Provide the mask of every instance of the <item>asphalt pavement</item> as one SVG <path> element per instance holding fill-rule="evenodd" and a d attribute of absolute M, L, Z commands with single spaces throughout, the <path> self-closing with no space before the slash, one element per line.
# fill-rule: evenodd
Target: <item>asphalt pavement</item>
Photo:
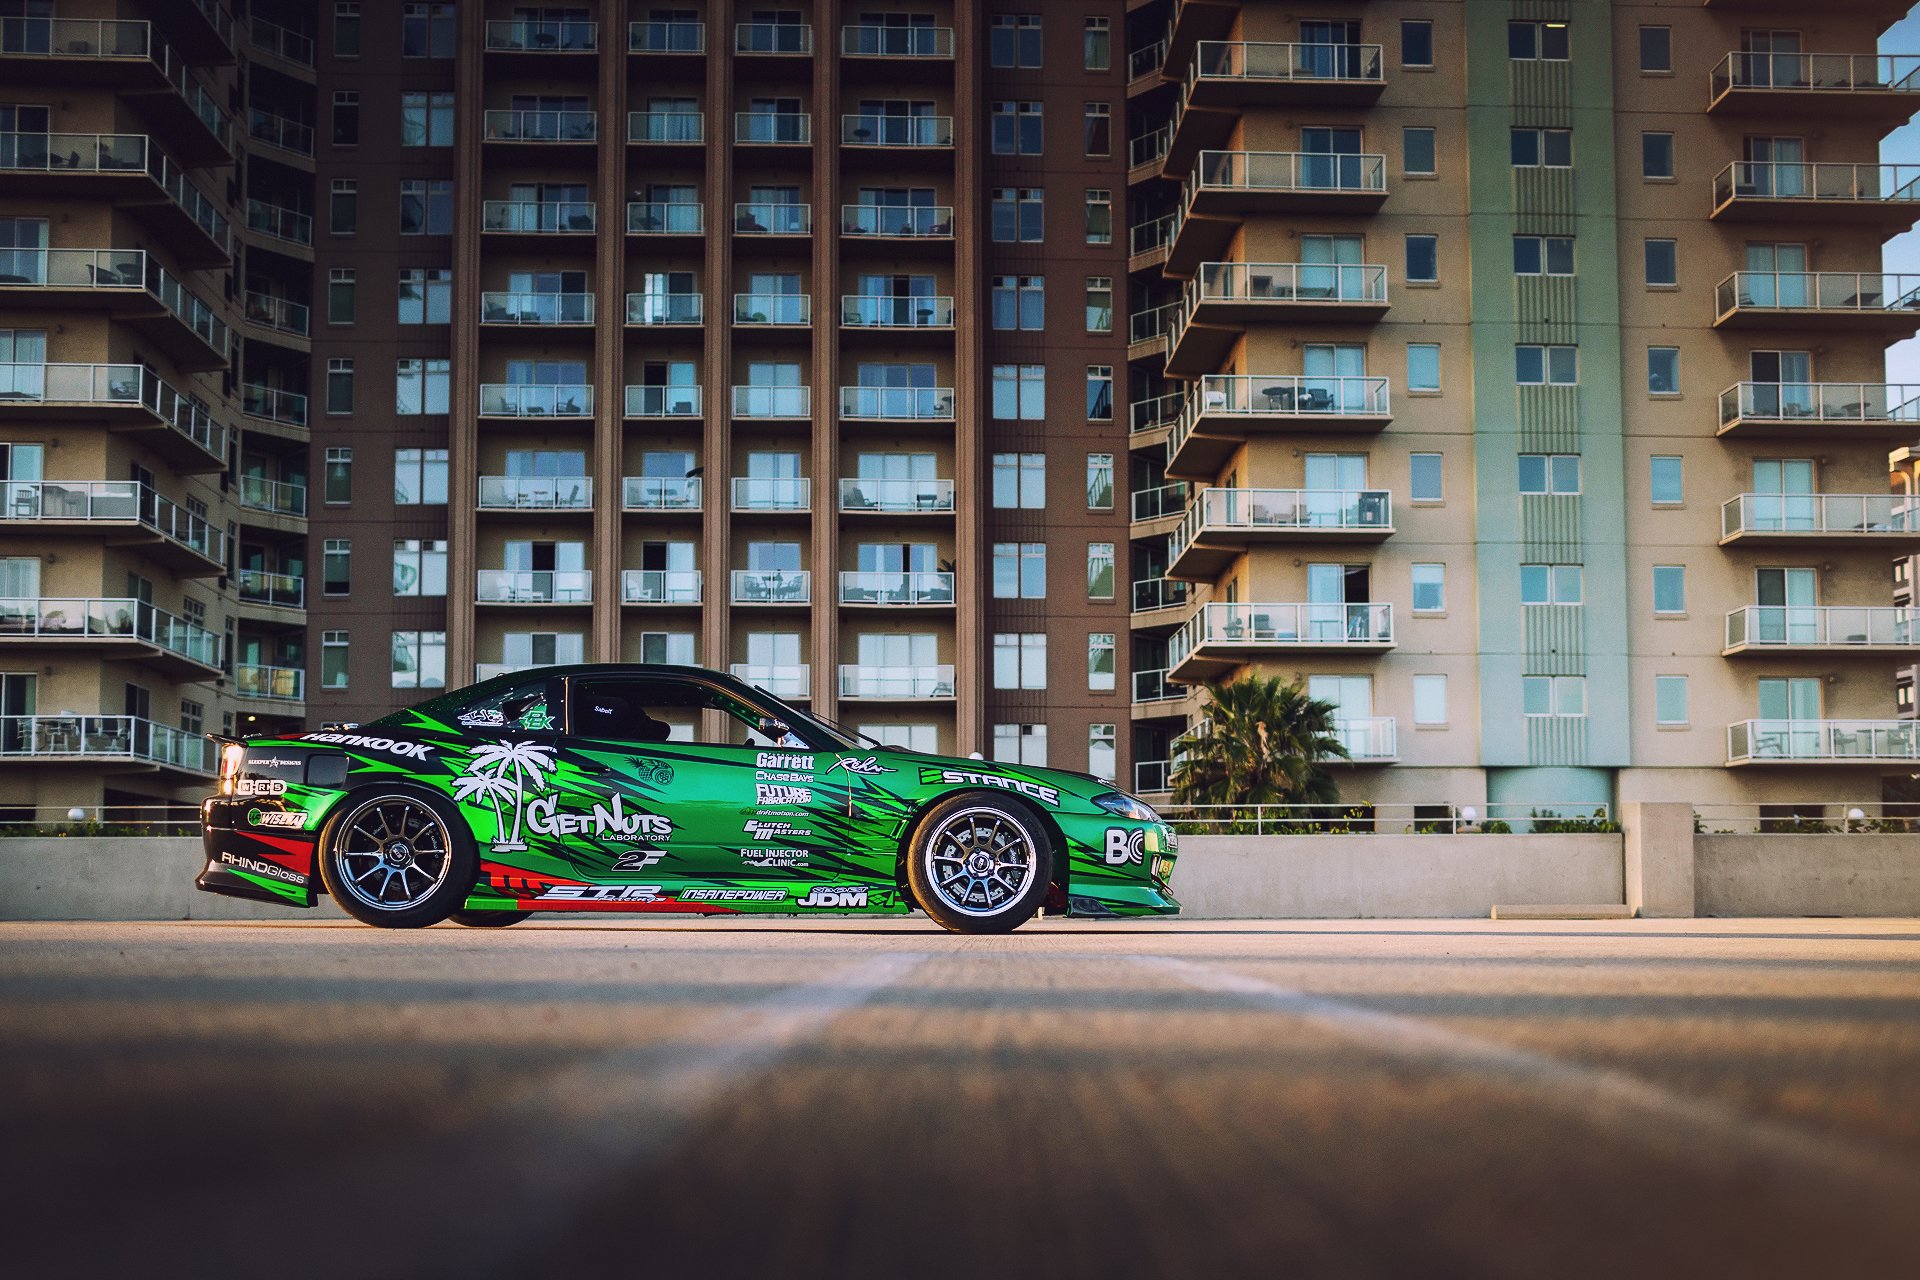
<path fill-rule="evenodd" d="M 924 923 L 606 920 L 400 933 L 341 923 L 0 924 L 0 1204 L 7 1206 L 6 1269 L 16 1276 L 1272 1276 L 1920 1276 L 1920 921 L 1035 923 L 1003 939 L 955 938 Z"/>

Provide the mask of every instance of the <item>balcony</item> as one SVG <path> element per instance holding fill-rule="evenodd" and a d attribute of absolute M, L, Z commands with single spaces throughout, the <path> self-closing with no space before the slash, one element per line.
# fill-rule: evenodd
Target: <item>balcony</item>
<path fill-rule="evenodd" d="M 1806 439 L 1865 437 L 1911 441 L 1920 430 L 1920 385 L 1849 383 L 1774 383 L 1742 382 L 1720 393 L 1718 434 L 1783 435 Z"/>
<path fill-rule="evenodd" d="M 897 205 L 843 204 L 841 208 L 841 232 L 844 237 L 895 242 L 951 242 L 953 238 L 954 217 L 952 205 Z"/>
<path fill-rule="evenodd" d="M 305 482 L 283 481 L 264 476 L 242 474 L 235 482 L 238 505 L 244 510 L 295 520 L 305 520 L 308 510 L 308 490 Z"/>
<path fill-rule="evenodd" d="M 208 576 L 225 573 L 226 533 L 138 481 L 0 481 L 0 532 L 31 525 L 34 537 L 72 535 L 105 541 L 107 545 L 139 546 L 141 553 L 188 576 Z"/>
<path fill-rule="evenodd" d="M 14 186 L 21 195 L 44 196 L 78 195 L 113 198 L 170 245 L 183 266 L 225 266 L 232 258 L 232 228 L 216 203 L 185 177 L 185 169 L 146 135 L 126 134 L 0 132 L 0 173 L 15 176 Z"/>
<path fill-rule="evenodd" d="M 1183 611 L 1193 598 L 1195 589 L 1191 582 L 1161 577 L 1136 580 L 1131 585 L 1131 609 L 1136 627 L 1149 624 L 1163 625 L 1172 619 L 1168 616 Z M 1163 616 L 1157 618 L 1142 617 L 1155 614 Z"/>
<path fill-rule="evenodd" d="M 120 715 L 62 715 L 0 716 L 0 755 L 20 764 L 81 764 L 134 765 L 211 777 L 214 769 L 213 744 L 202 736 L 143 718 Z"/>
<path fill-rule="evenodd" d="M 731 482 L 732 510 L 737 513 L 804 513 L 810 511 L 810 480 L 806 477 L 734 477 Z"/>
<path fill-rule="evenodd" d="M 918 332 L 937 331 L 952 332 L 954 325 L 954 304 L 951 296 L 843 295 L 841 301 L 841 325 L 847 329 Z"/>
<path fill-rule="evenodd" d="M 796 22 L 740 22 L 735 25 L 734 51 L 737 55 L 806 57 L 813 53 L 813 35 L 811 24 Z"/>
<path fill-rule="evenodd" d="M 735 145 L 779 147 L 805 147 L 811 145 L 811 115 L 795 112 L 749 112 L 735 113 Z"/>
<path fill-rule="evenodd" d="M 812 296 L 807 294 L 771 293 L 735 293 L 733 301 L 733 319 L 737 326 L 761 329 L 803 329 L 811 326 L 812 319 Z"/>
<path fill-rule="evenodd" d="M 1205 262 L 1187 286 L 1179 309 L 1169 325 L 1167 373 L 1176 376 L 1197 376 L 1215 369 L 1240 339 L 1249 323 L 1290 320 L 1307 323 L 1373 323 L 1388 312 L 1387 268 L 1382 265 L 1348 264 Z"/>
<path fill-rule="evenodd" d="M 702 388 L 696 385 L 673 385 L 629 384 L 624 387 L 624 417 L 632 419 L 699 418 L 702 414 Z"/>
<path fill-rule="evenodd" d="M 495 418 L 555 418 L 592 419 L 594 410 L 594 388 L 587 384 L 558 384 L 482 383 L 479 389 L 479 416 Z"/>
<path fill-rule="evenodd" d="M 288 68 L 311 75 L 316 66 L 315 43 L 311 36 L 277 24 L 256 14 L 249 19 L 249 45 L 254 52 L 277 60 Z"/>
<path fill-rule="evenodd" d="M 142 110 L 159 124 L 182 154 L 197 164 L 214 165 L 232 163 L 231 123 L 210 92 L 189 69 L 189 60 L 159 37 L 150 23 L 144 21 L 88 18 L 0 17 L 0 68 L 12 84 L 25 85 L 85 81 L 138 100 Z"/>
<path fill-rule="evenodd" d="M 135 598 L 76 598 L 30 597 L 0 599 L 0 651 L 15 648 L 80 648 L 128 654 L 165 667 L 173 673 L 199 679 L 221 670 L 221 636 Z"/>
<path fill-rule="evenodd" d="M 1161 74 L 1168 48 L 1164 35 L 1160 40 L 1132 49 L 1128 55 L 1127 62 L 1128 92 L 1131 97 L 1168 84 Z"/>
<path fill-rule="evenodd" d="M 287 428 L 304 430 L 308 423 L 308 399 L 306 395 L 256 384 L 242 384 L 242 412 L 248 417 Z"/>
<path fill-rule="evenodd" d="M 1168 331 L 1175 316 L 1183 307 L 1183 302 L 1176 301 L 1149 308 L 1134 310 L 1128 318 L 1128 360 L 1145 359 L 1156 355 L 1164 357 L 1167 349 Z"/>
<path fill-rule="evenodd" d="M 626 325 L 630 327 L 657 328 L 666 327 L 698 327 L 704 322 L 704 296 L 698 292 L 631 292 L 626 295 Z"/>
<path fill-rule="evenodd" d="M 1378 101 L 1384 88 L 1383 49 L 1378 44 L 1328 44 L 1207 40 L 1199 42 L 1187 78 L 1186 107 L 1239 110 L 1252 105 L 1309 104 L 1316 106 L 1362 106 Z"/>
<path fill-rule="evenodd" d="M 955 696 L 955 668 L 946 664 L 917 667 L 875 666 L 842 663 L 839 668 L 839 694 L 842 699 L 878 701 L 951 701 Z"/>
<path fill-rule="evenodd" d="M 1388 764 L 1397 760 L 1397 723 L 1394 717 L 1336 718 L 1334 722 L 1334 735 L 1347 752 L 1346 760 L 1333 759 L 1331 764 L 1367 765 Z"/>
<path fill-rule="evenodd" d="M 680 20 L 634 20 L 629 23 L 628 51 L 635 54 L 700 55 L 706 51 L 705 22 Z"/>
<path fill-rule="evenodd" d="M 781 420 L 803 420 L 811 417 L 810 386 L 777 386 L 735 385 L 732 389 L 732 414 L 737 419 Z"/>
<path fill-rule="evenodd" d="M 310 335 L 310 311 L 307 305 L 266 293 L 248 291 L 242 298 L 244 320 L 250 324 L 274 334 L 299 340 L 294 344 L 299 350 L 308 350 L 307 341 Z"/>
<path fill-rule="evenodd" d="M 490 512 L 535 512 L 545 514 L 591 511 L 593 506 L 593 479 L 589 476 L 481 475 L 478 479 L 478 510 Z"/>
<path fill-rule="evenodd" d="M 1130 502 L 1130 537 L 1137 538 L 1162 536 L 1168 533 L 1186 513 L 1192 486 L 1184 482 L 1175 482 L 1132 492 Z"/>
<path fill-rule="evenodd" d="M 841 52 L 845 57 L 897 59 L 921 61 L 936 60 L 951 61 L 954 57 L 954 33 L 951 28 L 927 26 L 893 26 L 863 23 L 843 25 L 841 32 Z"/>
<path fill-rule="evenodd" d="M 633 145 L 699 146 L 705 143 L 705 115 L 699 111 L 669 111 L 635 110 L 628 113 L 628 144 Z"/>
<path fill-rule="evenodd" d="M 948 572 L 844 571 L 839 574 L 839 604 L 851 607 L 951 607 L 955 602 L 955 574 Z"/>
<path fill-rule="evenodd" d="M 703 574 L 697 570 L 654 570 L 628 569 L 622 571 L 622 603 L 628 605 L 654 605 L 675 606 L 700 605 L 703 593 Z"/>
<path fill-rule="evenodd" d="M 586 605 L 592 602 L 592 571 L 482 569 L 477 571 L 476 602 L 483 604 L 524 605 Z"/>
<path fill-rule="evenodd" d="M 104 308 L 163 347 L 182 368 L 201 371 L 226 368 L 231 338 L 229 327 L 210 307 L 143 250 L 74 248 L 15 249 L 0 249 L 0 302 L 28 297 L 34 307 L 74 306 Z"/>
<path fill-rule="evenodd" d="M 1162 177 L 1163 167 L 1170 153 L 1175 126 L 1170 122 L 1145 133 L 1130 137 L 1127 143 L 1128 179 L 1131 185 Z"/>
<path fill-rule="evenodd" d="M 1851 652 L 1920 652 L 1920 628 L 1915 628 L 1916 612 L 1908 607 L 1782 606 L 1749 606 L 1727 613 L 1724 655 L 1805 653 L 1824 654 Z"/>
<path fill-rule="evenodd" d="M 262 608 L 299 610 L 304 608 L 304 581 L 302 577 L 255 569 L 241 568 L 236 575 L 236 591 L 239 602 L 244 606 L 257 606 Z"/>
<path fill-rule="evenodd" d="M 810 698 L 811 691 L 810 668 L 806 666 L 768 666 L 745 663 L 736 663 L 730 665 L 730 673 L 735 677 L 776 697 L 791 700 L 805 700 Z"/>
<path fill-rule="evenodd" d="M 840 511 L 845 514 L 923 515 L 952 513 L 955 508 L 955 489 L 953 480 L 932 479 L 842 478 L 840 482 Z"/>
<path fill-rule="evenodd" d="M 296 706 L 304 702 L 304 669 L 296 667 L 246 664 L 239 664 L 234 667 L 234 696 L 244 699 L 288 704 L 289 713 Z"/>
<path fill-rule="evenodd" d="M 810 572 L 805 570 L 764 570 L 749 569 L 731 571 L 731 601 L 736 604 L 769 605 L 808 605 L 811 601 Z"/>
<path fill-rule="evenodd" d="M 483 202 L 482 233 L 501 240 L 516 237 L 532 238 L 530 248 L 550 243 L 554 238 L 571 238 L 585 244 L 592 244 L 597 226 L 597 208 L 592 202 L 576 201 L 490 200 Z"/>
<path fill-rule="evenodd" d="M 1210 582 L 1255 543 L 1379 542 L 1393 534 L 1391 495 L 1387 490 L 1267 489 L 1213 487 L 1200 491 L 1179 528 L 1170 536 L 1167 576 Z"/>
<path fill-rule="evenodd" d="M 249 197 L 246 206 L 245 228 L 257 236 L 300 250 L 311 250 L 313 246 L 313 223 L 310 215 Z M 311 254 L 303 252 L 295 255 L 305 261 L 311 261 Z"/>
<path fill-rule="evenodd" d="M 1711 71 L 1708 112 L 1740 116 L 1782 116 L 1801 123 L 1816 119 L 1876 121 L 1888 127 L 1905 123 L 1920 105 L 1920 58 L 1910 55 L 1731 52 Z"/>
<path fill-rule="evenodd" d="M 200 401 L 183 395 L 144 366 L 133 364 L 68 364 L 0 363 L 0 423 L 16 417 L 35 422 L 101 422 L 138 435 L 187 474 L 225 469 L 228 432 Z"/>
<path fill-rule="evenodd" d="M 840 415 L 843 419 L 861 421 L 953 421 L 955 417 L 955 393 L 953 388 L 933 387 L 872 387 L 855 386 L 840 388 Z"/>
<path fill-rule="evenodd" d="M 506 20 L 487 20 L 484 30 L 484 49 L 488 53 L 549 55 L 592 54 L 598 50 L 598 23 L 590 21 L 569 19 L 535 19 L 518 18 Z"/>
<path fill-rule="evenodd" d="M 1714 179 L 1712 217 L 1717 220 L 1810 221 L 1824 223 L 1861 223 L 1892 231 L 1910 228 L 1920 216 L 1920 166 L 1834 163 L 1733 162 Z"/>
<path fill-rule="evenodd" d="M 664 513 L 700 512 L 702 504 L 702 478 L 698 476 L 676 477 L 652 476 L 628 476 L 623 478 L 623 510 Z"/>
<path fill-rule="evenodd" d="M 782 202 L 737 202 L 733 211 L 735 233 L 739 236 L 770 237 L 807 236 L 812 233 L 812 206 L 804 203 Z"/>
<path fill-rule="evenodd" d="M 1204 604 L 1171 638 L 1168 651 L 1169 677 L 1182 682 L 1208 681 L 1224 676 L 1256 655 L 1295 651 L 1334 652 L 1380 652 L 1395 646 L 1391 603 L 1336 603 Z"/>
<path fill-rule="evenodd" d="M 597 112 L 592 110 L 541 110 L 496 108 L 484 110 L 482 121 L 483 142 L 505 144 L 591 144 L 597 141 Z"/>
<path fill-rule="evenodd" d="M 890 153 L 902 150 L 927 149 L 950 151 L 954 144 L 953 117 L 944 115 L 915 116 L 849 112 L 841 117 L 841 140 L 843 147 L 851 149 L 876 148 L 885 149 Z"/>
<path fill-rule="evenodd" d="M 1136 794 L 1163 794 L 1171 792 L 1171 779 L 1175 766 L 1174 761 L 1164 760 L 1136 761 L 1135 767 L 1134 790 Z"/>
<path fill-rule="evenodd" d="M 1767 272 L 1737 271 L 1717 285 L 1714 327 L 1824 331 L 1868 331 L 1882 334 L 1887 340 L 1911 335 L 1920 325 L 1920 275 L 1837 272 Z"/>
<path fill-rule="evenodd" d="M 1920 759 L 1920 720 L 1873 720 L 1753 719 L 1728 725 L 1728 765 L 1813 764 L 1867 765 L 1886 762 L 1909 766 Z"/>
<path fill-rule="evenodd" d="M 590 326 L 594 323 L 594 294 L 589 292 L 522 292 L 491 291 L 482 293 L 481 324 L 500 326 Z"/>
<path fill-rule="evenodd" d="M 315 155 L 315 132 L 313 126 L 257 107 L 249 107 L 246 116 L 246 135 L 259 148 L 264 148 L 278 153 L 277 159 L 294 161 L 294 167 L 311 173 Z"/>
<path fill-rule="evenodd" d="M 1172 682 L 1166 669 L 1135 670 L 1133 675 L 1132 702 L 1138 719 L 1142 708 L 1148 709 L 1146 715 L 1177 715 L 1182 713 L 1174 705 L 1185 701 L 1194 691 L 1190 687 Z"/>
<path fill-rule="evenodd" d="M 1169 393 L 1159 396 L 1133 401 L 1129 409 L 1129 443 L 1131 448 L 1138 449 L 1165 443 L 1169 432 L 1178 422 L 1186 403 L 1186 396 L 1181 393 Z"/>
<path fill-rule="evenodd" d="M 1385 156 L 1376 154 L 1337 154 L 1201 150 L 1183 186 L 1182 218 L 1169 248 L 1167 270 L 1174 275 L 1193 275 L 1201 261 L 1223 257 L 1243 219 L 1250 214 L 1299 214 L 1366 213 L 1375 211 L 1386 201 Z"/>
<path fill-rule="evenodd" d="M 691 202 L 631 201 L 627 204 L 626 224 L 627 234 L 653 237 L 670 236 L 701 236 L 704 232 L 704 205 Z"/>
<path fill-rule="evenodd" d="M 1380 431 L 1392 418 L 1387 379 L 1362 376 L 1238 375 L 1214 374 L 1200 378 L 1170 436 L 1166 473 L 1170 478 L 1210 480 L 1248 437 L 1261 433 L 1339 433 Z"/>
<path fill-rule="evenodd" d="M 1773 545 L 1796 543 L 1834 546 L 1908 543 L 1920 538 L 1920 503 L 1910 496 L 1878 494 L 1747 494 L 1740 495 L 1723 504 L 1721 546 L 1739 542 Z"/>

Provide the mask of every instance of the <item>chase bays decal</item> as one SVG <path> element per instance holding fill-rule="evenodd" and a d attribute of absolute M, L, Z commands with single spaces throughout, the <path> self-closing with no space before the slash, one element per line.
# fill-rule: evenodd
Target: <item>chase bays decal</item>
<path fill-rule="evenodd" d="M 483 743 L 473 748 L 468 763 L 452 783 L 454 798 L 466 804 L 491 806 L 495 817 L 495 838 L 490 847 L 496 854 L 526 851 L 526 835 L 557 837 L 589 835 L 595 838 L 666 840 L 673 832 L 673 823 L 665 816 L 628 810 L 617 792 L 608 803 L 595 803 L 588 813 L 561 812 L 559 795 L 549 793 L 549 785 L 557 767 L 552 748 L 533 741 Z"/>

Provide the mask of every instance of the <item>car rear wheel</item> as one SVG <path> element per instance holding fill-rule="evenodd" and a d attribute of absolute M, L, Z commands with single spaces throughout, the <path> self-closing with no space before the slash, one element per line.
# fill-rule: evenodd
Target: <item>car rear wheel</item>
<path fill-rule="evenodd" d="M 323 834 L 320 869 L 333 900 L 357 920 L 380 927 L 403 928 L 425 927 L 447 919 L 462 906 L 477 877 L 477 857 L 463 823 L 435 801 L 419 793 L 395 789 L 353 796 Z"/>
<path fill-rule="evenodd" d="M 951 932 L 981 934 L 1009 932 L 1033 916 L 1045 899 L 1051 878 L 1052 846 L 1038 822 L 1022 807 L 990 797 L 962 795 L 935 805 L 917 829 L 909 851 L 908 876 L 915 898 L 931 918 Z"/>
<path fill-rule="evenodd" d="M 456 924 L 477 928 L 509 926 L 530 918 L 534 913 L 526 911 L 502 910 L 469 910 L 464 909 L 454 911 L 449 918 Z"/>

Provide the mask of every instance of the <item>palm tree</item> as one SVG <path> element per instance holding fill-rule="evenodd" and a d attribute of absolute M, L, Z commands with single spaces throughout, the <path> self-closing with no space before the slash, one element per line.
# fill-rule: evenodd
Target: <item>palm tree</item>
<path fill-rule="evenodd" d="M 510 789 L 514 804 L 511 829 L 495 847 L 503 849 L 525 848 L 520 836 L 523 811 L 529 785 L 535 792 L 544 789 L 547 774 L 556 767 L 550 748 L 530 740 L 519 742 L 489 742 L 472 749 L 468 769 L 470 773 L 494 776 Z M 510 769 L 513 780 L 509 783 L 504 780 Z"/>
<path fill-rule="evenodd" d="M 1308 697 L 1300 680 L 1284 684 L 1278 677 L 1249 678 L 1214 685 L 1202 720 L 1176 741 L 1177 759 L 1171 782 L 1175 805 L 1256 805 L 1329 803 L 1338 799 L 1338 787 L 1322 762 L 1349 756 L 1337 733 L 1335 705 Z"/>
<path fill-rule="evenodd" d="M 490 802 L 495 816 L 495 839 L 502 842 L 504 824 L 501 804 L 503 799 L 515 795 L 514 788 L 503 778 L 493 773 L 469 773 L 454 778 L 452 788 L 455 799 L 467 803 Z"/>

